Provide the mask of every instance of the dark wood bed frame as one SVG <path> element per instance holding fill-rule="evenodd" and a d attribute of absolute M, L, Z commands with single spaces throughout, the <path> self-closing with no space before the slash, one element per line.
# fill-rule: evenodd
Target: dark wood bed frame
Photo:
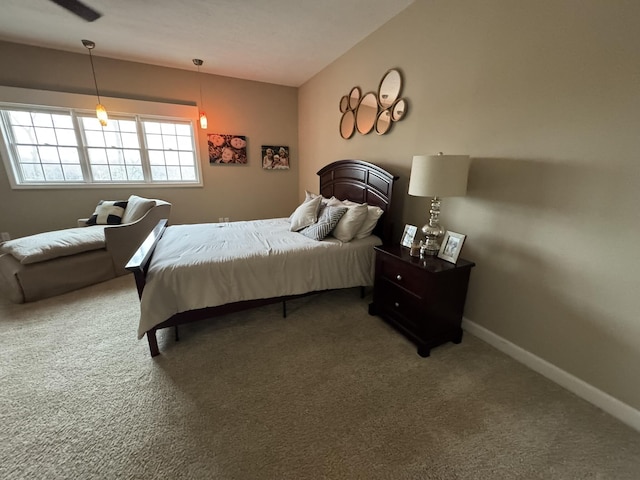
<path fill-rule="evenodd" d="M 348 200 L 380 207 L 384 212 L 374 231 L 385 243 L 389 243 L 392 232 L 392 225 L 389 213 L 394 182 L 398 177 L 373 164 L 358 160 L 339 160 L 324 167 L 318 172 L 320 183 L 320 194 L 328 198 L 334 196 L 341 200 Z M 236 302 L 218 306 L 187 311 L 178 313 L 146 332 L 151 356 L 158 356 L 159 350 L 156 335 L 157 330 L 175 326 L 175 336 L 178 341 L 178 325 L 269 304 L 283 302 L 283 314 L 286 318 L 286 301 L 319 292 L 309 292 L 304 294 Z M 153 257 L 153 252 L 167 225 L 167 219 L 160 221 L 134 254 L 125 268 L 133 273 L 140 299 L 146 282 L 146 274 Z"/>

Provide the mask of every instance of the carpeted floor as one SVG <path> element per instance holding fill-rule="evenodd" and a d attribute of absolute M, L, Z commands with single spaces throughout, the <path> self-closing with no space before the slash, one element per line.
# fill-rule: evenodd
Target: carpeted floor
<path fill-rule="evenodd" d="M 123 277 L 73 293 L 23 306 L 0 302 L 0 478 L 5 479 L 598 479 L 640 479 L 640 434 L 467 333 L 461 345 L 448 344 L 434 349 L 430 358 L 419 358 L 414 346 L 377 318 L 367 315 L 368 299 L 360 299 L 356 289 L 319 294 L 289 303 L 287 319 L 282 318 L 279 304 L 181 327 L 181 342 L 175 343 L 169 330 L 159 333 L 161 356 L 151 359 L 145 341 L 136 339 L 138 303 L 132 277 Z"/>

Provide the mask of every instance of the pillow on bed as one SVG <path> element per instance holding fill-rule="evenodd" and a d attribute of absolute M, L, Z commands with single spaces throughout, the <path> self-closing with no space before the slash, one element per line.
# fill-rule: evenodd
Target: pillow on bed
<path fill-rule="evenodd" d="M 365 220 L 355 236 L 356 239 L 361 239 L 371 235 L 379 219 L 384 212 L 380 207 L 368 205 L 367 208 L 368 209 L 367 216 Z M 366 205 L 346 200 L 342 203 L 349 206 L 362 205 Z"/>
<path fill-rule="evenodd" d="M 121 224 L 123 214 L 127 206 L 127 201 L 106 201 L 102 200 L 98 204 L 92 216 L 86 222 L 87 225 L 116 225 Z"/>
<path fill-rule="evenodd" d="M 127 205 L 124 211 L 121 222 L 124 223 L 131 223 L 136 221 L 143 217 L 151 208 L 155 206 L 155 200 L 145 198 L 134 195 L 130 195 L 127 202 Z"/>
<path fill-rule="evenodd" d="M 357 234 L 367 218 L 368 210 L 368 204 L 364 204 L 346 205 L 348 209 L 339 221 L 331 233 L 332 236 L 345 243 L 351 241 Z M 345 206 L 345 203 L 333 197 L 329 202 L 329 206 Z"/>
<path fill-rule="evenodd" d="M 304 202 L 298 206 L 289 219 L 291 223 L 290 227 L 290 231 L 298 231 L 317 222 L 318 218 L 318 213 L 322 199 L 323 197 L 319 196 L 315 198 Z"/>
<path fill-rule="evenodd" d="M 326 205 L 321 210 L 321 212 L 317 222 L 303 229 L 299 232 L 309 238 L 320 241 L 327 237 L 335 227 L 348 209 L 347 207 L 343 206 L 338 207 Z"/>
<path fill-rule="evenodd" d="M 321 202 L 324 206 L 328 203 L 333 199 L 335 199 L 335 197 L 327 198 L 317 194 L 305 190 L 305 202 L 314 199 L 318 197 L 321 197 Z"/>

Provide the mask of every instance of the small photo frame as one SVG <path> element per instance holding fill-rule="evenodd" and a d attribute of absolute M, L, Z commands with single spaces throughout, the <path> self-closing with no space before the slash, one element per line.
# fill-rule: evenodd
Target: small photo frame
<path fill-rule="evenodd" d="M 462 249 L 466 236 L 455 232 L 447 231 L 445 235 L 437 256 L 442 259 L 455 264 Z"/>
<path fill-rule="evenodd" d="M 413 225 L 407 224 L 406 223 L 402 237 L 401 244 L 406 247 L 410 248 L 411 247 L 417 232 L 417 227 Z"/>

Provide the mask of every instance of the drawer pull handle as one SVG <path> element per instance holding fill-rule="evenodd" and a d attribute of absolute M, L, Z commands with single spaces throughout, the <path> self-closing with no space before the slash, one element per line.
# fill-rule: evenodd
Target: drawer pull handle
<path fill-rule="evenodd" d="M 400 304 L 397 302 L 395 302 L 394 305 L 396 308 L 399 308 Z"/>
<path fill-rule="evenodd" d="M 402 281 L 402 277 L 399 273 L 396 277 L 397 281 Z"/>

